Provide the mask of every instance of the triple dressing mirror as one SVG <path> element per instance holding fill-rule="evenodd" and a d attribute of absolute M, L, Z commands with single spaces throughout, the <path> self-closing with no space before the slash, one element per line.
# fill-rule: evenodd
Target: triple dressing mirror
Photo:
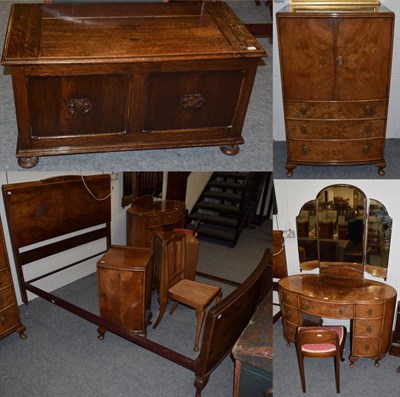
<path fill-rule="evenodd" d="M 350 185 L 332 185 L 325 188 L 318 193 L 315 200 L 308 201 L 301 208 L 296 220 L 297 235 L 300 265 L 300 270 L 309 270 L 319 268 L 320 272 L 332 275 L 356 277 L 363 277 L 365 271 L 375 276 L 386 279 L 388 266 L 392 221 L 384 205 L 375 199 L 367 199 L 366 195 L 357 187 Z"/>

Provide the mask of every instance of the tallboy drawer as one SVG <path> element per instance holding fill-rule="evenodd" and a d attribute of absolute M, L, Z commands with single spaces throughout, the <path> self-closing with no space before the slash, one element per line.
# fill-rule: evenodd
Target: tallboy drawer
<path fill-rule="evenodd" d="M 299 102 L 295 101 L 286 101 L 284 105 L 285 109 L 285 116 L 288 118 L 311 119 L 344 119 L 385 118 L 387 114 L 387 101 L 378 101 L 342 102 L 309 102 L 303 101 Z"/>
<path fill-rule="evenodd" d="M 340 120 L 320 121 L 296 120 L 288 119 L 286 122 L 287 134 L 289 138 L 308 139 L 343 139 L 366 138 L 376 138 L 384 136 L 385 132 L 385 119 L 359 120 L 354 120 L 348 121 Z"/>
<path fill-rule="evenodd" d="M 297 140 L 289 139 L 287 142 L 289 156 L 292 161 L 311 162 L 309 163 L 324 161 L 331 159 L 331 163 L 338 162 L 359 162 L 382 159 L 384 147 L 384 138 L 380 139 L 348 140 Z"/>

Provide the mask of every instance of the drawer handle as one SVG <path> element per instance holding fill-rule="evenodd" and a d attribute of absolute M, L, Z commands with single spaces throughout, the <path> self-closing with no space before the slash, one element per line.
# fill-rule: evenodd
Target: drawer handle
<path fill-rule="evenodd" d="M 368 345 L 370 344 L 365 344 L 364 348 L 365 348 L 366 351 L 368 351 L 370 346 Z"/>
<path fill-rule="evenodd" d="M 288 304 L 290 301 L 289 295 L 287 295 L 285 299 Z"/>
<path fill-rule="evenodd" d="M 369 308 L 368 311 L 368 315 L 370 315 L 371 316 L 373 312 L 372 308 Z"/>
<path fill-rule="evenodd" d="M 307 155 L 309 151 L 307 146 L 304 145 L 302 148 L 302 151 L 303 155 Z"/>
<path fill-rule="evenodd" d="M 366 134 L 370 134 L 372 131 L 372 126 L 370 124 L 366 124 L 365 128 L 365 132 Z"/>
<path fill-rule="evenodd" d="M 342 66 L 344 63 L 344 58 L 343 56 L 339 56 L 336 58 L 337 64 L 338 66 Z"/>
<path fill-rule="evenodd" d="M 71 114 L 76 114 L 74 113 L 80 114 L 84 114 L 88 113 L 91 108 L 92 104 L 90 100 L 86 98 L 79 98 L 75 99 L 70 99 L 67 104 L 68 110 Z"/>
<path fill-rule="evenodd" d="M 303 306 L 304 306 L 305 309 L 308 309 L 309 307 L 309 302 L 307 301 L 305 301 Z"/>
<path fill-rule="evenodd" d="M 367 145 L 366 144 L 363 148 L 363 152 L 364 154 L 368 154 L 369 152 L 369 146 Z"/>
<path fill-rule="evenodd" d="M 369 325 L 367 327 L 367 332 L 370 333 L 372 332 L 372 327 L 373 326 Z"/>
<path fill-rule="evenodd" d="M 370 105 L 366 105 L 365 108 L 365 114 L 369 116 L 373 114 L 374 110 L 374 108 Z"/>
<path fill-rule="evenodd" d="M 345 311 L 343 310 L 345 309 L 341 308 L 338 310 L 339 315 L 343 315 Z"/>
<path fill-rule="evenodd" d="M 204 100 L 203 96 L 199 93 L 196 93 L 192 94 L 185 94 L 181 99 L 181 107 L 184 109 L 192 110 L 194 109 L 198 109 L 204 104 Z"/>
<path fill-rule="evenodd" d="M 292 314 L 290 310 L 288 310 L 287 314 L 287 318 L 290 319 L 292 318 Z"/>
<path fill-rule="evenodd" d="M 302 105 L 300 109 L 300 113 L 301 115 L 305 115 L 307 111 L 307 109 L 305 105 Z"/>
<path fill-rule="evenodd" d="M 302 125 L 301 128 L 301 133 L 306 134 L 307 132 L 307 127 L 304 125 Z"/>
<path fill-rule="evenodd" d="M 8 322 L 8 320 L 4 315 L 1 319 L 1 323 L 3 326 L 7 324 Z"/>

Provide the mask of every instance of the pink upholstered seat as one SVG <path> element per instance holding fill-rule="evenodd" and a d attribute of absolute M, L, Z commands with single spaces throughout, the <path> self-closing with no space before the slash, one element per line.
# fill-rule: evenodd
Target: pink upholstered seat
<path fill-rule="evenodd" d="M 319 353 L 327 352 L 331 352 L 336 350 L 336 346 L 331 343 L 320 343 L 308 343 L 302 345 L 302 350 L 310 352 L 321 352 Z M 299 327 L 299 329 L 316 329 L 314 330 L 322 329 L 334 331 L 338 334 L 339 338 L 339 344 L 341 346 L 344 335 L 344 326 L 323 326 L 325 327 L 316 326 L 314 327 Z M 323 336 L 317 333 L 316 336 L 317 340 Z"/>

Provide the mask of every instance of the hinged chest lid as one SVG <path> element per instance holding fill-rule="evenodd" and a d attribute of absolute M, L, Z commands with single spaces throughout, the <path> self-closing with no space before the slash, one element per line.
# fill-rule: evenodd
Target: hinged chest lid
<path fill-rule="evenodd" d="M 179 2 L 177 3 L 160 3 L 44 4 L 16 4 L 12 6 L 2 60 L 3 65 L 33 64 L 141 62 L 204 59 L 218 59 L 244 57 L 260 57 L 265 55 L 264 50 L 229 7 L 224 2 Z"/>

